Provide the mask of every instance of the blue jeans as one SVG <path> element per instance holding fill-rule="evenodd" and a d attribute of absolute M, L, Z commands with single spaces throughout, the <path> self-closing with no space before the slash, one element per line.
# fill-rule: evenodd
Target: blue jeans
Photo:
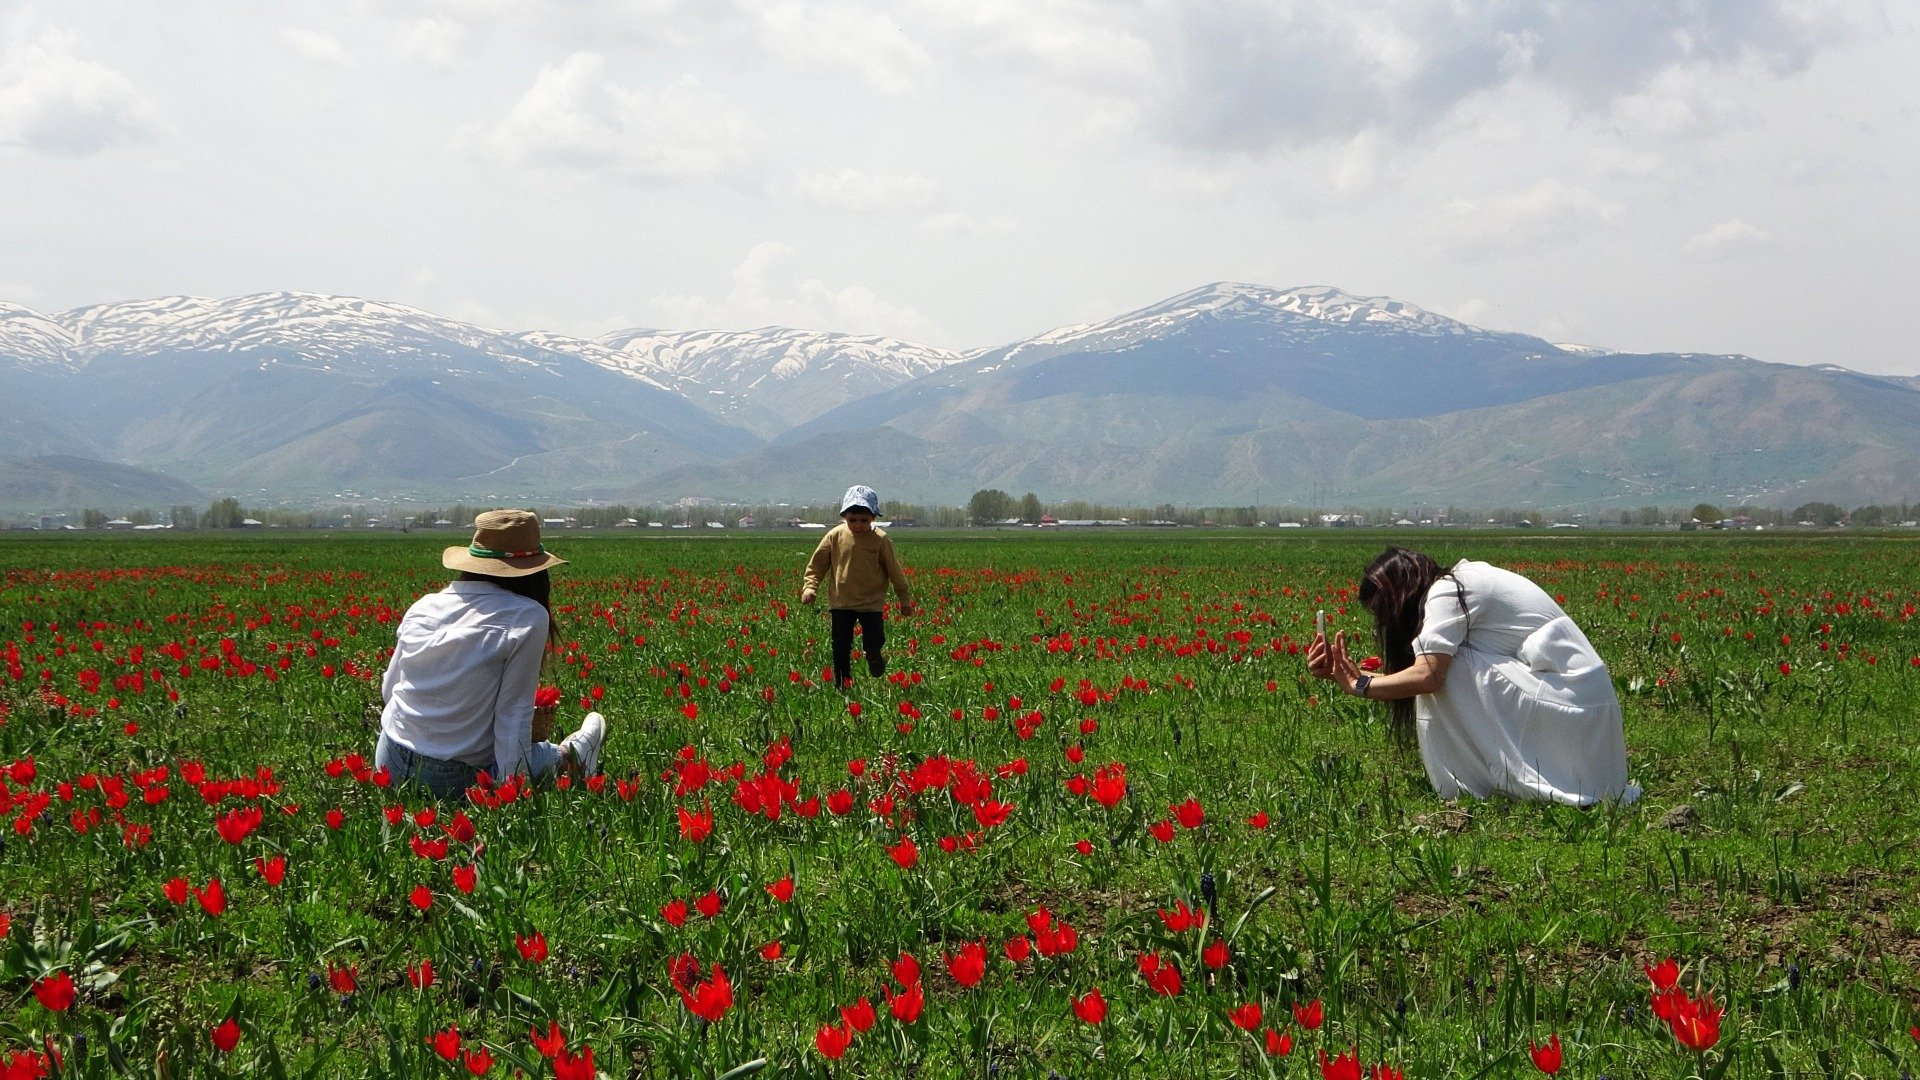
<path fill-rule="evenodd" d="M 394 741 L 383 731 L 376 744 L 374 762 L 376 768 L 387 768 L 395 784 L 410 783 L 424 788 L 440 799 L 460 799 L 477 781 L 480 768 L 468 763 L 432 757 L 411 750 Z M 561 755 L 559 747 L 550 742 L 534 742 L 529 750 L 529 776 L 534 781 L 549 779 L 557 772 Z M 504 779 L 496 774 L 495 779 Z"/>

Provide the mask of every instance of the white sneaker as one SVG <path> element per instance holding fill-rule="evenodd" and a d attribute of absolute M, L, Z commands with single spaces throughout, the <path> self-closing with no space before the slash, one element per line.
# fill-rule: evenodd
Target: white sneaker
<path fill-rule="evenodd" d="M 586 715 L 579 729 L 565 738 L 560 745 L 562 752 L 569 756 L 580 776 L 593 776 L 599 771 L 599 758 L 606 731 L 606 724 L 603 715 L 596 711 Z"/>

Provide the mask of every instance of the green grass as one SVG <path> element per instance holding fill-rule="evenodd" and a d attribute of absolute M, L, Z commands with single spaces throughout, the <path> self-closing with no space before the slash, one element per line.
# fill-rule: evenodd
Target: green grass
<path fill-rule="evenodd" d="M 31 757 L 34 779 L 8 783 L 9 824 L 48 801 L 0 850 L 0 1054 L 57 1046 L 73 1075 L 466 1075 L 427 1041 L 451 1025 L 502 1074 L 551 1075 L 527 1034 L 554 1021 L 605 1075 L 715 1075 L 760 1058 L 778 1075 L 1318 1076 L 1322 1048 L 1425 1076 L 1535 1076 L 1527 1046 L 1559 1034 L 1571 1076 L 1894 1076 L 1920 1062 L 1920 902 L 1913 718 L 1920 712 L 1920 550 L 1896 538 L 1462 534 L 930 534 L 894 533 L 924 609 L 889 621 L 891 671 L 918 684 L 860 679 L 851 700 L 821 686 L 826 619 L 794 599 L 813 536 L 554 537 L 559 634 L 551 674 L 574 718 L 597 687 L 611 724 L 604 791 L 544 791 L 499 809 L 468 807 L 482 851 L 454 840 L 445 863 L 415 855 L 410 840 L 444 831 L 385 821 L 383 807 L 428 805 L 325 767 L 374 743 L 380 674 L 399 613 L 445 579 L 437 549 L 464 537 L 0 538 L 0 765 Z M 1441 805 L 1412 754 L 1390 747 L 1378 706 L 1327 694 L 1286 646 L 1309 638 L 1316 607 L 1349 630 L 1364 625 L 1342 592 L 1387 540 L 1523 571 L 1563 601 L 1608 661 L 1623 699 L 1638 806 L 1584 811 L 1503 801 Z M 682 799 L 662 779 L 683 749 L 752 778 L 782 735 L 794 753 L 777 771 L 807 799 L 849 789 L 853 814 L 750 816 L 725 777 Z M 1643 966 L 1670 955 L 1684 964 L 1683 986 L 1728 1008 L 1717 1047 L 1696 1056 L 1651 1016 Z M 223 780 L 274 770 L 259 830 L 228 845 L 182 764 Z M 940 786 L 915 795 L 902 778 L 938 757 L 975 762 L 1010 815 L 991 829 Z M 695 1019 L 668 976 L 680 953 L 725 966 L 736 1002 L 716 1023 Z M 1002 951 L 1041 904 L 1079 931 L 1077 950 L 1015 963 Z M 888 1017 L 889 962 L 905 951 L 923 965 L 926 1009 L 913 1025 Z M 864 995 L 880 1018 L 834 1063 L 814 1050 L 815 1032 Z M 1131 790 L 1112 811 L 1064 786 L 1107 762 L 1124 762 Z M 230 905 L 218 918 L 164 896 L 170 878 L 223 881 Z M 940 958 L 977 939 L 988 949 L 985 979 L 962 989 Z M 1148 950 L 1178 964 L 1185 986 L 1172 998 L 1148 990 L 1136 962 Z M 726 900 L 719 916 L 670 926 L 661 905 L 715 890 Z M 78 1003 L 56 1014 L 31 989 L 55 969 L 79 982 Z M 1170 931 L 1156 911 L 1213 895 L 1206 930 Z M 1206 822 L 1161 843 L 1148 828 L 1192 797 Z M 99 790 L 60 783 L 120 776 L 134 843 Z M 715 811 L 711 839 L 682 840 L 676 805 Z M 1098 986 L 1112 1011 L 1098 1028 L 1076 1019 L 1070 1002 Z M 148 805 L 133 774 L 165 766 L 168 798 Z M 214 1050 L 207 1033 L 230 1014 L 243 1032 L 231 1055 Z M 523 960 L 515 939 L 539 930 L 552 948 L 544 964 Z M 279 853 L 289 860 L 283 884 L 269 887 L 252 862 Z M 1317 1000 L 1326 1024 L 1303 1030 L 1289 1007 Z M 1247 1001 L 1266 1014 L 1251 1034 L 1226 1018 Z M 903 834 L 920 849 L 910 871 L 887 855 Z M 1210 972 L 1201 952 L 1224 935 L 1231 960 Z M 1288 1058 L 1261 1051 L 1265 1029 L 1292 1037 Z M 438 977 L 415 991 L 405 969 L 425 957 Z M 329 990 L 327 971 L 352 966 L 356 993 Z M 796 896 L 782 905 L 763 886 L 791 873 Z M 461 894 L 450 868 L 471 863 L 480 884 Z M 895 820 L 871 811 L 893 779 Z M 1081 704 L 1081 680 L 1111 699 Z"/>

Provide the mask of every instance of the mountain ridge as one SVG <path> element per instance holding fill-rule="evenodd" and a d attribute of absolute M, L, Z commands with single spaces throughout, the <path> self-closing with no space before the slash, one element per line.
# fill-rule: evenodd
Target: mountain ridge
<path fill-rule="evenodd" d="M 316 497 L 345 488 L 411 497 L 669 499 L 691 494 L 778 499 L 875 475 L 923 500 L 959 501 L 979 486 L 1039 491 L 1046 497 L 1205 504 L 1288 501 L 1341 492 L 1379 502 L 1484 500 L 1566 505 L 1721 494 L 1781 498 L 1816 488 L 1838 499 L 1912 489 L 1901 470 L 1920 476 L 1920 380 L 1695 353 L 1632 353 L 1477 327 L 1390 297 L 1217 281 L 1097 322 L 1066 325 L 989 349 L 952 350 L 886 337 L 772 326 L 749 330 L 622 330 L 596 338 L 482 328 L 395 303 L 311 293 L 267 292 L 223 299 L 174 295 L 48 314 L 0 303 L 0 396 L 38 406 L 0 419 L 0 459 L 70 452 L 166 474 L 199 489 Z"/>

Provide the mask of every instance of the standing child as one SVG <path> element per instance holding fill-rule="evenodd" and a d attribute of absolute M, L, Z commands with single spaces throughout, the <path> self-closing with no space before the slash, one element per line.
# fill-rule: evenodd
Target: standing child
<path fill-rule="evenodd" d="M 856 484 L 845 493 L 840 513 L 843 523 L 826 532 L 806 567 L 800 599 L 803 604 L 812 604 L 824 579 L 831 622 L 833 676 L 837 686 L 844 687 L 851 682 L 851 655 L 854 627 L 859 625 L 870 674 L 877 678 L 886 672 L 884 608 L 887 588 L 890 582 L 903 613 L 911 611 L 910 588 L 889 537 L 874 524 L 881 503 L 871 487 Z"/>

